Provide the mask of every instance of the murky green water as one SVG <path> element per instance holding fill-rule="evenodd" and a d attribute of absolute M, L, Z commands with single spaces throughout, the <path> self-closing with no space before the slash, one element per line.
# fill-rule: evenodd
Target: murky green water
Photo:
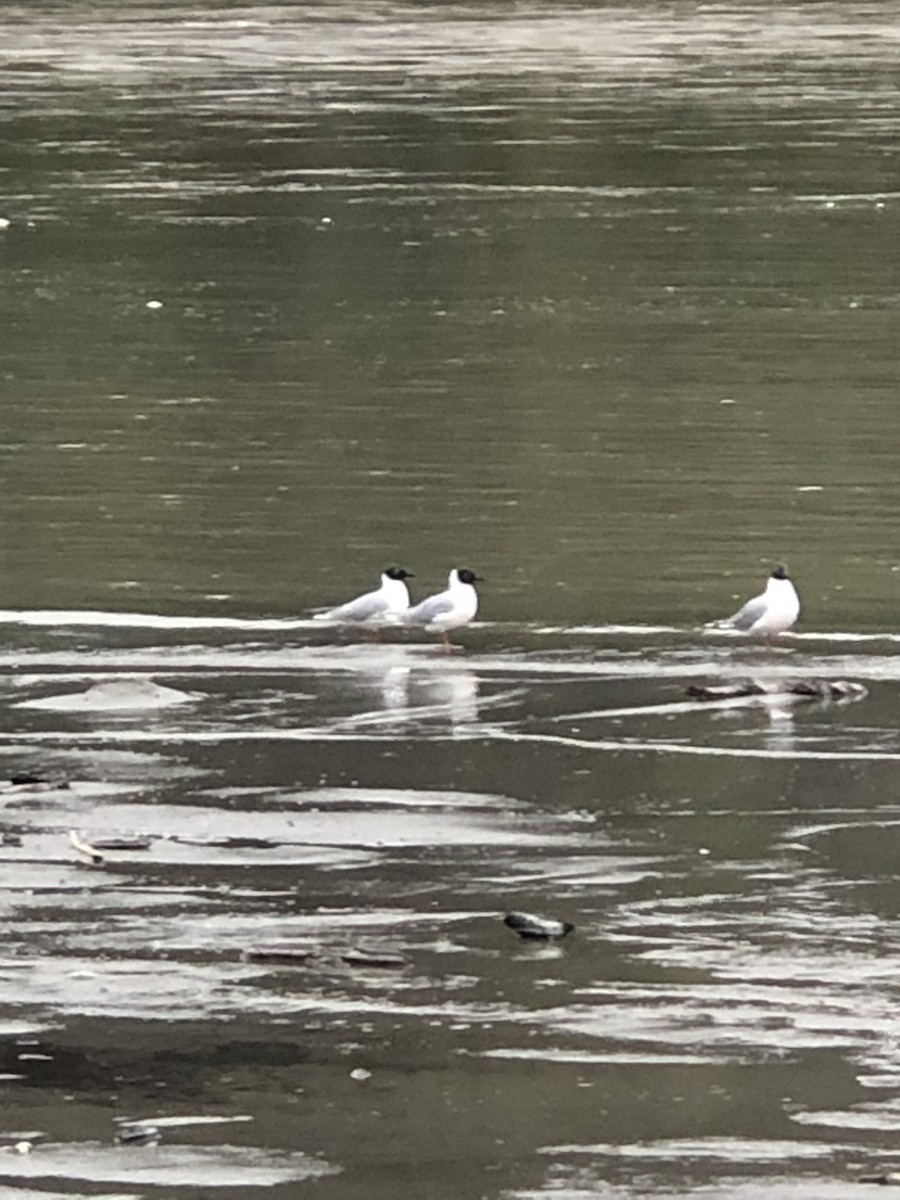
<path fill-rule="evenodd" d="M 0 752 L 5 774 L 39 770 L 71 787 L 0 791 L 4 948 L 0 955 L 0 1134 L 36 1142 L 31 1154 L 0 1153 L 3 1197 L 366 1197 L 706 1196 L 812 1200 L 870 1194 L 856 1179 L 898 1157 L 898 714 L 896 404 L 896 11 L 874 4 L 391 5 L 9 5 L 0 16 L 2 342 Z M 390 560 L 412 568 L 417 598 L 463 561 L 483 574 L 481 618 L 449 658 L 412 633 L 367 645 L 309 621 L 308 612 L 370 587 Z M 805 601 L 800 626 L 773 651 L 699 633 L 697 625 L 728 613 L 786 557 Z M 70 698 L 95 684 L 147 678 L 186 694 L 172 707 L 112 708 Z M 521 943 L 501 922 L 509 908 L 559 915 L 577 926 L 562 944 Z M 798 677 L 855 680 L 867 691 L 852 703 L 797 699 L 784 691 Z M 758 678 L 767 694 L 723 703 L 688 701 L 688 684 Z M 159 1145 L 116 1144 L 122 1118 L 155 1121 Z M 90 866 L 69 841 L 139 836 Z"/>

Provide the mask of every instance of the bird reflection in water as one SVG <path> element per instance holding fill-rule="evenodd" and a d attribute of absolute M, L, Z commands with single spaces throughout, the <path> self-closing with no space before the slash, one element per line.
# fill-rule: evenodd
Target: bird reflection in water
<path fill-rule="evenodd" d="M 767 750 L 779 753 L 793 753 L 796 749 L 795 720 L 795 704 L 783 695 L 767 694 L 759 698 L 759 702 L 768 719 L 768 728 L 764 734 L 764 743 Z"/>
<path fill-rule="evenodd" d="M 716 715 L 718 721 L 732 725 L 740 724 L 746 736 L 758 736 L 761 732 L 763 749 L 780 754 L 793 752 L 796 748 L 795 725 L 796 698 L 780 689 L 774 691 L 772 682 L 761 680 L 750 680 L 746 687 L 756 689 L 747 693 L 747 701 L 738 701 L 736 707 L 722 708 Z M 756 715 L 761 713 L 767 724 L 761 728 L 761 722 Z"/>
<path fill-rule="evenodd" d="M 411 667 L 404 665 L 396 665 L 389 668 L 378 680 L 381 695 L 382 707 L 387 711 L 396 711 L 406 709 L 409 703 L 409 682 Z"/>
<path fill-rule="evenodd" d="M 378 710 L 358 713 L 340 723 L 354 726 L 391 727 L 410 725 L 444 726 L 448 723 L 454 731 L 477 722 L 479 718 L 479 682 L 476 673 L 463 667 L 447 669 L 418 669 L 409 665 L 395 664 L 381 671 L 366 670 L 365 675 L 366 690 L 375 692 L 378 698 Z"/>
<path fill-rule="evenodd" d="M 476 673 L 463 667 L 458 667 L 451 670 L 431 670 L 417 673 L 414 682 L 414 687 L 417 703 L 427 711 L 434 710 L 433 715 L 436 719 L 449 718 L 450 725 L 455 728 L 478 722 L 479 713 L 479 681 Z"/>

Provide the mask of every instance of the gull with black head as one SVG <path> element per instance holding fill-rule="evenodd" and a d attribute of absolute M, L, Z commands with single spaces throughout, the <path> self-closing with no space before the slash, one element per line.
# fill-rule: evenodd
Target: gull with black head
<path fill-rule="evenodd" d="M 404 617 L 406 623 L 422 627 L 428 632 L 440 633 L 444 651 L 449 652 L 453 649 L 449 639 L 449 631 L 471 622 L 477 613 L 478 597 L 474 584 L 482 580 L 471 569 L 462 567 L 452 569 L 449 574 L 447 589 L 443 592 L 430 596 L 408 610 Z"/>
<path fill-rule="evenodd" d="M 381 585 L 378 589 L 364 594 L 336 607 L 315 614 L 313 619 L 333 623 L 359 626 L 370 631 L 376 631 L 385 625 L 399 624 L 409 608 L 410 600 L 406 580 L 415 576 L 401 566 L 390 566 L 381 575 Z"/>
<path fill-rule="evenodd" d="M 768 640 L 792 627 L 800 614 L 800 599 L 784 564 L 779 564 L 773 570 L 767 582 L 765 591 L 754 597 L 729 618 L 712 623 L 708 628 L 728 629 L 754 636 L 761 635 Z"/>

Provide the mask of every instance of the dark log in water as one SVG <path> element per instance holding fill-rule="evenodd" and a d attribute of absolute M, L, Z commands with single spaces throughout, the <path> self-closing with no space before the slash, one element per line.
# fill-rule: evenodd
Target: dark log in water
<path fill-rule="evenodd" d="M 684 690 L 690 698 L 706 701 L 716 701 L 766 695 L 801 698 L 846 700 L 863 698 L 867 693 L 867 688 L 854 681 L 835 679 L 808 678 L 765 686 L 755 681 L 750 680 L 718 685 L 690 685 Z"/>
<path fill-rule="evenodd" d="M 259 946 L 245 952 L 243 957 L 249 962 L 293 966 L 303 965 L 317 956 L 317 948 L 309 945 L 296 945 L 288 943 Z"/>
<path fill-rule="evenodd" d="M 364 968 L 385 969 L 403 969 L 407 964 L 407 960 L 399 953 L 393 951 L 362 948 L 353 948 L 340 954 L 340 960 L 348 966 Z"/>

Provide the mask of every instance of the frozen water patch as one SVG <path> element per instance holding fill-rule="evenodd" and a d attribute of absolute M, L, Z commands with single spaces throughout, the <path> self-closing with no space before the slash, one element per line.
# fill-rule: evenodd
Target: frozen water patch
<path fill-rule="evenodd" d="M 155 683 L 152 679 L 139 678 L 109 680 L 96 684 L 82 692 L 64 694 L 20 702 L 16 707 L 62 712 L 110 712 L 159 709 L 194 702 L 204 697 Z"/>
<path fill-rule="evenodd" d="M 724 1063 L 731 1061 L 730 1056 L 724 1056 L 718 1060 L 709 1055 L 668 1053 L 664 1055 L 632 1052 L 593 1052 L 551 1048 L 545 1050 L 525 1048 L 499 1047 L 482 1052 L 481 1057 L 504 1060 L 583 1065 L 656 1065 L 660 1064 L 692 1066 L 703 1065 L 718 1061 Z"/>
<path fill-rule="evenodd" d="M 64 627 L 91 627 L 125 629 L 180 630 L 243 630 L 247 631 L 288 630 L 314 627 L 312 619 L 250 619 L 219 617 L 197 617 L 131 612 L 122 612 L 95 610 L 0 610 L 0 624 L 59 628 Z"/>
<path fill-rule="evenodd" d="M 848 1130 L 883 1131 L 888 1132 L 895 1131 L 900 1123 L 900 1100 L 894 1099 L 881 1102 L 859 1104 L 848 1110 L 840 1111 L 812 1111 L 790 1113 L 791 1120 L 800 1125 L 818 1127 L 831 1127 Z"/>
<path fill-rule="evenodd" d="M 250 853 L 285 847 L 307 861 L 313 847 L 344 851 L 383 850 L 405 846 L 526 845 L 534 848 L 572 844 L 578 829 L 550 831 L 535 815 L 507 812 L 474 793 L 464 805 L 461 794 L 446 793 L 449 803 L 440 801 L 440 793 L 409 791 L 407 804 L 384 802 L 377 792 L 367 800 L 367 792 L 346 790 L 346 800 L 326 791 L 320 808 L 315 790 L 303 796 L 303 805 L 264 810 L 231 809 L 225 813 L 215 808 L 186 805 L 111 804 L 79 816 L 77 825 L 86 839 L 115 830 L 160 838 L 152 854 L 174 854 L 173 844 L 242 851 L 244 863 Z M 425 799 L 421 807 L 416 801 L 420 795 Z M 392 793 L 391 800 L 397 801 L 399 793 Z"/>
<path fill-rule="evenodd" d="M 55 1191 L 24 1189 L 18 1187 L 13 1189 L 5 1189 L 3 1200 L 143 1200 L 139 1193 L 129 1192 L 125 1193 L 121 1192 L 110 1193 L 106 1192 L 99 1195 L 95 1192 L 90 1195 L 83 1193 L 74 1193 L 68 1190 L 64 1193 Z"/>
<path fill-rule="evenodd" d="M 242 964 L 188 964 L 159 959 L 158 952 L 153 960 L 123 959 L 116 961 L 71 957 L 61 960 L 51 956 L 31 959 L 11 971 L 9 959 L 0 973 L 0 1004 L 40 1006 L 60 1014 L 145 1020 L 229 1020 L 236 1011 L 258 1009 L 261 1001 L 247 997 L 245 983 L 258 972 Z"/>
<path fill-rule="evenodd" d="M 542 1147 L 539 1153 L 551 1155 L 592 1155 L 648 1161 L 661 1160 L 707 1160 L 748 1164 L 773 1162 L 782 1163 L 786 1160 L 831 1158 L 841 1148 L 830 1143 L 822 1143 L 744 1138 L 709 1137 L 693 1139 L 664 1139 L 646 1142 L 624 1144 L 602 1143 L 590 1145 L 563 1145 Z"/>
<path fill-rule="evenodd" d="M 337 1173 L 339 1168 L 300 1152 L 275 1152 L 245 1146 L 187 1146 L 121 1147 L 93 1142 L 38 1144 L 31 1155 L 0 1156 L 0 1180 L 63 1178 L 85 1183 L 142 1184 L 154 1187 L 226 1188 L 245 1187 L 273 1187 L 280 1184 L 318 1178 Z"/>

